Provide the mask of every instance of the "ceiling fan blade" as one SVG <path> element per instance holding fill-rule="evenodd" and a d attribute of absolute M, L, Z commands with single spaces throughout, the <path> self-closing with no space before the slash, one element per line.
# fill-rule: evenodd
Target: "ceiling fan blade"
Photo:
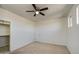
<path fill-rule="evenodd" d="M 48 10 L 48 7 L 40 9 L 40 11 Z"/>
<path fill-rule="evenodd" d="M 42 15 L 45 16 L 45 14 L 41 12 L 38 12 Z"/>
<path fill-rule="evenodd" d="M 34 4 L 31 5 L 33 6 L 35 10 L 37 10 L 36 7 L 36 5 Z"/>
<path fill-rule="evenodd" d="M 28 12 L 35 12 L 33 11 L 25 11 Z"/>
<path fill-rule="evenodd" d="M 33 15 L 36 16 L 36 13 Z"/>

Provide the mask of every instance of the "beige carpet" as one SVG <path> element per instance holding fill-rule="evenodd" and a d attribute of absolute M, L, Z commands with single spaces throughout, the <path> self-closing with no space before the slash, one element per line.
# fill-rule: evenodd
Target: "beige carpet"
<path fill-rule="evenodd" d="M 17 51 L 12 52 L 12 54 L 69 54 L 69 53 L 68 49 L 64 46 L 56 45 L 46 43 L 34 42 L 21 48 L 16 50 Z"/>
<path fill-rule="evenodd" d="M 9 52 L 9 46 L 8 45 L 6 46 L 0 47 L 0 54 L 8 54 Z"/>

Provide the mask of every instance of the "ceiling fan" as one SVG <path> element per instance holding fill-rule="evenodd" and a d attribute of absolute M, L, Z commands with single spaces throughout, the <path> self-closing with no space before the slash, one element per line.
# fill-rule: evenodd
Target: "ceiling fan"
<path fill-rule="evenodd" d="M 43 8 L 41 9 L 39 8 L 34 4 L 31 5 L 33 6 L 34 10 L 28 11 L 25 12 L 34 12 L 35 13 L 34 16 L 38 15 L 36 14 L 40 14 L 44 16 L 46 15 L 40 11 L 43 11 L 48 10 L 48 7 Z"/>

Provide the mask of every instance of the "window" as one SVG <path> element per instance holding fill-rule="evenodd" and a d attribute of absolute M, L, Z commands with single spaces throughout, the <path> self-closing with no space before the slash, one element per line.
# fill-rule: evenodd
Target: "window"
<path fill-rule="evenodd" d="M 70 17 L 72 16 L 68 17 L 68 27 L 72 27 L 72 17 Z"/>
<path fill-rule="evenodd" d="M 76 9 L 76 23 L 79 24 L 79 5 Z"/>

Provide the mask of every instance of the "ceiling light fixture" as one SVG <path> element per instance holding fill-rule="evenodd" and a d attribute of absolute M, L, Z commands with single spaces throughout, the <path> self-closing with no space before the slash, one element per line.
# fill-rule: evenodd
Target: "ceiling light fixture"
<path fill-rule="evenodd" d="M 39 11 L 34 12 L 37 14 L 39 14 Z"/>

